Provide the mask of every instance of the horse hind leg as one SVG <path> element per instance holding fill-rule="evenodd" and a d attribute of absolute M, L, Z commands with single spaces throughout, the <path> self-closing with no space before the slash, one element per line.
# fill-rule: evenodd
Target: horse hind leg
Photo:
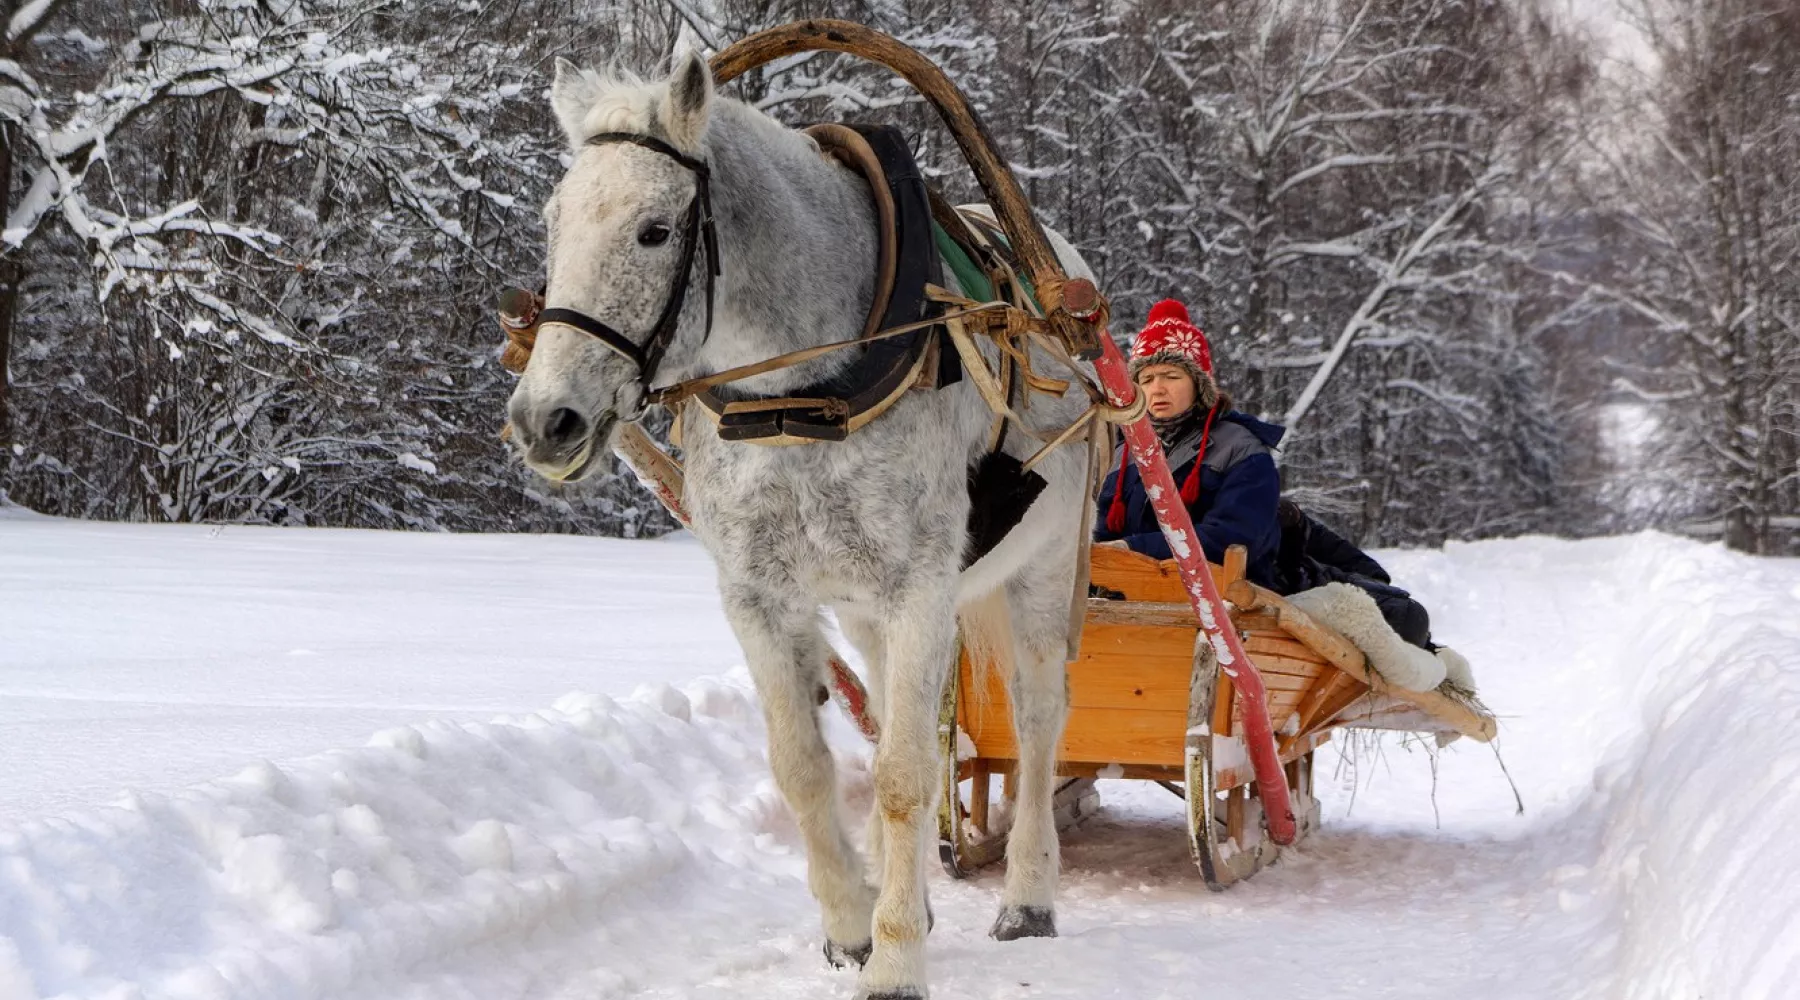
<path fill-rule="evenodd" d="M 864 878 L 862 862 L 841 820 L 835 764 L 819 726 L 819 697 L 829 650 L 812 609 L 775 610 L 763 594 L 726 595 L 725 609 L 744 650 L 765 716 L 771 772 L 798 825 L 807 851 L 809 888 L 822 907 L 826 958 L 833 966 L 861 965 L 870 955 L 874 893 Z"/>
<path fill-rule="evenodd" d="M 841 607 L 837 609 L 839 625 L 845 637 L 863 658 L 865 670 L 868 710 L 879 727 L 883 724 L 886 693 L 885 651 L 877 621 Z M 879 887 L 884 845 L 885 825 L 882 820 L 879 799 L 872 797 L 865 834 L 866 855 L 869 860 L 869 882 Z"/>
<path fill-rule="evenodd" d="M 1028 937 L 1055 937 L 1054 905 L 1060 871 L 1060 849 L 1054 814 L 1057 751 L 1067 714 L 1066 676 L 1068 587 L 1041 580 L 1032 582 L 1015 581 L 1007 591 L 1013 614 L 1015 661 L 1009 687 L 1019 751 L 1013 825 L 1007 842 L 1005 883 L 1001 908 L 989 934 L 1002 941 Z"/>

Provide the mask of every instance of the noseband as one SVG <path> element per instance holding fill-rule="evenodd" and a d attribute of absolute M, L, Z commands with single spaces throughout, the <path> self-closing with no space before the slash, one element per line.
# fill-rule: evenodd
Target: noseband
<path fill-rule="evenodd" d="M 710 196 L 710 167 L 704 160 L 686 155 L 664 141 L 648 135 L 620 132 L 601 132 L 586 139 L 587 146 L 629 142 L 665 156 L 695 174 L 696 192 L 684 216 L 681 261 L 669 294 L 656 325 L 641 347 L 607 324 L 575 309 L 545 308 L 538 317 L 538 324 L 553 323 L 576 329 L 597 339 L 602 345 L 632 362 L 638 370 L 637 380 L 645 391 L 645 403 L 656 402 L 662 391 L 650 388 L 666 347 L 673 338 L 689 286 L 695 254 L 704 241 L 707 257 L 705 336 L 709 334 L 713 322 L 715 278 L 722 273 Z"/>

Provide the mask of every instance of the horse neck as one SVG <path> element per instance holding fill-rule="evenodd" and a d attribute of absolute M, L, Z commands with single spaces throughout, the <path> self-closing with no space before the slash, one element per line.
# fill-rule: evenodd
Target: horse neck
<path fill-rule="evenodd" d="M 744 105 L 720 100 L 707 140 L 713 169 L 713 199 L 722 255 L 714 333 L 695 357 L 697 371 L 716 372 L 804 348 L 855 337 L 862 332 L 873 294 L 877 252 L 874 215 L 866 183 L 820 154 L 811 141 Z M 852 362 L 858 351 L 850 349 L 795 367 L 747 379 L 735 385 L 743 391 L 762 394 L 786 392 L 824 377 Z"/>

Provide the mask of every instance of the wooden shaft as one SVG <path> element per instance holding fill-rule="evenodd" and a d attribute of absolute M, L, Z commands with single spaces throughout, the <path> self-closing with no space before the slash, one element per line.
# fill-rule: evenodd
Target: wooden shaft
<path fill-rule="evenodd" d="M 1241 545 L 1232 545 L 1227 548 L 1222 566 L 1224 587 L 1228 591 L 1231 585 L 1236 582 L 1245 579 L 1247 570 L 1247 549 Z"/>
<path fill-rule="evenodd" d="M 1225 738 L 1234 736 L 1233 708 L 1236 692 L 1230 677 L 1221 672 L 1218 677 L 1211 724 L 1212 732 L 1216 737 Z"/>
<path fill-rule="evenodd" d="M 649 489 L 682 526 L 690 527 L 690 520 L 683 503 L 685 480 L 681 466 L 658 445 L 637 423 L 620 426 L 613 439 L 613 449 L 635 474 L 642 485 Z"/>
<path fill-rule="evenodd" d="M 1241 610 L 1250 611 L 1260 606 L 1256 593 L 1257 587 L 1246 579 L 1235 579 L 1224 587 L 1224 597 Z"/>

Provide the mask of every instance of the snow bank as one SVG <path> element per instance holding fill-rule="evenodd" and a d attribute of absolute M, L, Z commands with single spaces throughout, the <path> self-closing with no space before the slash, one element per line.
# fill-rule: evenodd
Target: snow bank
<path fill-rule="evenodd" d="M 560 536 L 470 535 L 192 525 L 141 525 L 72 521 L 0 505 L 0 825 L 112 802 L 123 788 L 169 792 L 234 771 L 253 759 L 285 761 L 364 742 L 373 731 L 433 719 L 476 722 L 532 712 L 572 690 L 624 693 L 643 683 L 683 683 L 729 669 L 742 655 L 719 607 L 713 565 L 699 546 Z"/>
<path fill-rule="evenodd" d="M 1646 579 L 1653 596 L 1634 639 L 1619 650 L 1642 670 L 1641 739 L 1597 793 L 1594 810 L 1605 815 L 1604 846 L 1590 881 L 1620 912 L 1617 998 L 1800 998 L 1800 742 L 1800 560 L 1753 560 L 1665 538 L 1671 565 Z"/>
<path fill-rule="evenodd" d="M 23 825 L 0 836 L 0 995 L 10 1000 L 50 997 L 342 997 L 394 993 L 397 974 L 484 947 L 597 922 L 627 930 L 631 911 L 682 880 L 697 880 L 721 892 L 756 895 L 774 880 L 796 887 L 804 872 L 784 807 L 766 774 L 760 714 L 742 678 L 650 689 L 623 703 L 603 696 L 570 695 L 548 711 L 492 724 L 437 723 L 384 731 L 365 748 L 332 752 L 283 768 L 258 763 L 231 778 L 172 795 L 136 795 L 121 807 Z M 632 962 L 608 960 L 616 977 Z"/>
<path fill-rule="evenodd" d="M 1529 807 L 1517 835 L 1546 868 L 1534 891 L 1550 894 L 1590 973 L 1581 996 L 1597 1000 L 1800 999 L 1800 741 L 1800 560 L 1747 557 L 1694 541 L 1646 533 L 1579 542 L 1531 537 L 1384 556 L 1400 581 L 1417 588 L 1433 612 L 1436 637 L 1474 653 L 1476 672 L 1502 718 L 1501 746 Z M 1507 834 L 1492 807 L 1511 799 L 1447 766 L 1440 792 L 1445 826 L 1461 836 Z M 1402 808 L 1378 779 L 1370 782 L 1389 822 Z M 1474 748 L 1459 744 L 1460 759 L 1439 762 L 1466 769 Z M 1471 801 L 1470 787 L 1478 788 L 1487 805 Z"/>

